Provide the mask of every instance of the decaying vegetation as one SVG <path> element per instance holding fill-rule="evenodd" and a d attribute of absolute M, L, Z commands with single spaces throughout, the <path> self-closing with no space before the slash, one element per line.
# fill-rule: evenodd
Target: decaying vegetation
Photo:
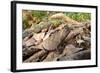
<path fill-rule="evenodd" d="M 82 60 L 91 59 L 91 22 L 90 24 L 91 17 L 89 13 L 84 13 L 66 12 L 62 12 L 38 11 L 27 10 L 23 10 L 23 14 L 22 12 L 23 18 L 23 34 L 22 41 L 23 39 L 22 47 L 23 61 L 24 63 L 37 62 L 42 62 L 55 61 L 59 61 L 76 60 Z"/>

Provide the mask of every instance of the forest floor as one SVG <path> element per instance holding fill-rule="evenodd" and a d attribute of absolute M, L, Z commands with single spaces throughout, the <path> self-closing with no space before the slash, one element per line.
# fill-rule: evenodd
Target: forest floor
<path fill-rule="evenodd" d="M 23 61 L 24 63 L 37 62 L 41 62 L 58 61 L 76 60 L 84 60 L 91 59 L 91 25 L 90 21 L 86 21 L 82 22 L 82 21 L 80 22 L 69 17 L 65 15 L 63 14 L 65 13 L 55 13 L 49 16 L 51 17 L 48 18 L 50 19 L 42 17 L 45 18 L 41 21 L 38 20 L 39 19 L 33 18 L 33 16 L 32 15 L 27 12 L 29 11 L 24 11 L 23 13 L 24 19 L 26 15 L 29 19 L 28 18 L 27 23 L 29 26 L 27 29 L 26 26 L 23 27 L 23 34 L 22 41 L 23 39 L 22 51 Z M 33 23 L 35 19 L 39 21 L 34 22 L 36 23 Z M 25 21 L 22 23 L 25 25 Z M 51 19 L 53 20 L 50 20 Z"/>

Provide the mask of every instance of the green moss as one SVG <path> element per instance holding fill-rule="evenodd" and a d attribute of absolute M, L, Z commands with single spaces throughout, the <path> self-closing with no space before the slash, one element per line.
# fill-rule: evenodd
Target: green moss
<path fill-rule="evenodd" d="M 45 11 L 32 11 L 32 16 L 37 18 L 42 19 L 47 16 L 47 12 Z"/>
<path fill-rule="evenodd" d="M 74 12 L 66 12 L 65 15 L 77 21 L 83 22 L 86 21 L 91 20 L 91 14 L 90 13 L 86 13 Z"/>
<path fill-rule="evenodd" d="M 57 12 L 49 11 L 51 12 L 47 11 L 38 11 L 34 10 L 31 12 L 32 16 L 36 18 L 36 22 L 33 24 L 38 24 L 42 21 L 47 20 L 47 21 L 52 23 L 53 27 L 55 27 L 55 28 L 59 26 L 59 25 L 64 21 L 55 19 L 53 20 L 48 20 L 48 18 L 52 15 L 56 13 L 60 13 L 58 12 Z M 91 14 L 89 13 L 75 12 L 61 12 L 63 13 L 67 16 L 75 20 L 80 22 L 84 22 L 85 20 L 85 22 L 89 20 L 91 20 Z M 28 26 L 28 21 L 27 17 L 24 17 L 22 18 L 23 22 L 23 29 L 29 28 L 30 26 L 29 24 Z M 41 28 L 43 26 L 41 25 L 37 26 Z"/>
<path fill-rule="evenodd" d="M 58 27 L 62 22 L 62 20 L 56 19 L 52 20 L 50 20 L 51 23 L 54 28 Z"/>
<path fill-rule="evenodd" d="M 27 20 L 23 20 L 23 29 L 29 28 L 30 27 Z"/>

